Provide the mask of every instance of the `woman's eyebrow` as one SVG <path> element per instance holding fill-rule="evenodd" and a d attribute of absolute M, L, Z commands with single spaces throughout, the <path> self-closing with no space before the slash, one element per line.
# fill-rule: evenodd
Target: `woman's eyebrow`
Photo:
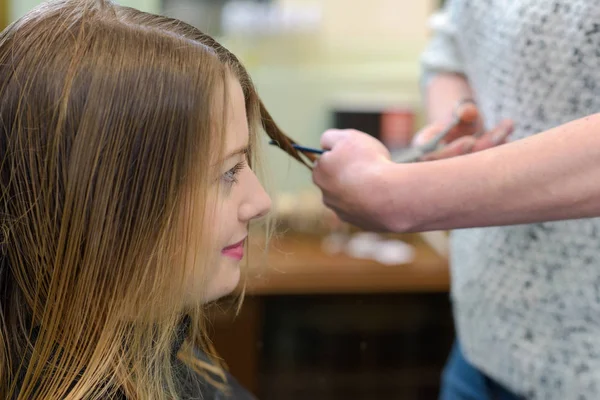
<path fill-rule="evenodd" d="M 249 147 L 250 146 L 246 145 L 245 146 L 231 152 L 221 159 L 219 160 L 218 164 L 221 164 L 231 158 L 240 155 L 247 155 L 249 152 Z"/>
<path fill-rule="evenodd" d="M 249 147 L 250 146 L 246 145 L 245 146 L 234 151 L 229 154 L 224 158 L 227 159 L 242 154 L 248 154 L 249 150 Z"/>

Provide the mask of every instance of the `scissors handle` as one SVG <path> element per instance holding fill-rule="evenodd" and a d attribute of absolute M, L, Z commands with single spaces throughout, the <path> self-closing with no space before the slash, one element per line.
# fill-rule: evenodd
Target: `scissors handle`
<path fill-rule="evenodd" d="M 440 143 L 457 125 L 461 121 L 456 117 L 455 120 L 449 124 L 446 128 L 439 133 L 430 141 L 420 146 L 414 146 L 392 154 L 392 161 L 399 163 L 406 163 L 417 162 L 425 155 L 438 149 Z"/>
<path fill-rule="evenodd" d="M 453 112 L 453 120 L 440 132 L 432 139 L 428 142 L 419 146 L 414 146 L 399 152 L 392 154 L 392 160 L 397 163 L 404 163 L 417 162 L 425 155 L 438 149 L 440 144 L 448 135 L 455 128 L 462 123 L 473 123 L 475 115 L 471 112 L 469 115 L 463 114 L 459 114 L 459 108 L 468 103 L 475 104 L 474 99 L 466 98 L 457 103 Z"/>

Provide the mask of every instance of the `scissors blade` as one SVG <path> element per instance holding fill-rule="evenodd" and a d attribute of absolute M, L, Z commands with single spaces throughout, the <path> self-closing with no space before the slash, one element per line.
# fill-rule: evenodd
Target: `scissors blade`
<path fill-rule="evenodd" d="M 392 161 L 399 163 L 408 163 L 420 161 L 421 158 L 427 154 L 439 150 L 441 143 L 456 126 L 460 123 L 460 119 L 457 117 L 431 140 L 423 145 L 411 147 L 392 154 Z"/>
<path fill-rule="evenodd" d="M 410 163 L 419 161 L 424 154 L 425 154 L 420 147 L 410 147 L 412 148 L 405 149 L 401 151 L 393 152 L 391 155 L 391 160 L 396 163 Z"/>

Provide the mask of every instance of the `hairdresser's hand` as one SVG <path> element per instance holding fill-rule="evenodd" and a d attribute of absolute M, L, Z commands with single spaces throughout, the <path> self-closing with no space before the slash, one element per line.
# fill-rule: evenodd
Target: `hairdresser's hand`
<path fill-rule="evenodd" d="M 322 191 L 324 204 L 335 212 L 342 220 L 372 231 L 386 231 L 390 229 L 387 225 L 388 221 L 384 213 L 382 205 L 385 201 L 383 195 L 386 190 L 385 176 L 390 166 L 394 165 L 390 159 L 390 153 L 381 142 L 369 135 L 355 130 L 328 130 L 322 135 L 321 142 L 322 148 L 329 150 L 322 155 L 313 170 L 313 181 Z"/>
<path fill-rule="evenodd" d="M 503 120 L 495 127 L 488 131 L 484 131 L 483 125 L 479 111 L 473 103 L 464 103 L 457 111 L 461 121 L 446 138 L 444 146 L 439 150 L 428 154 L 422 158 L 422 161 L 428 161 L 453 157 L 469 153 L 484 150 L 505 143 L 508 137 L 513 131 L 513 123 L 509 120 Z M 450 119 L 444 123 L 433 123 L 425 127 L 414 136 L 413 145 L 421 145 L 429 141 L 445 128 Z"/>

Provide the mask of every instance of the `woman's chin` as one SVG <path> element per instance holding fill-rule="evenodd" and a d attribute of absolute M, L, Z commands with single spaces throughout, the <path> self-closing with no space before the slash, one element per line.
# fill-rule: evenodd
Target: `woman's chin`
<path fill-rule="evenodd" d="M 216 276 L 209 285 L 206 298 L 205 299 L 206 302 L 213 301 L 230 294 L 235 291 L 239 284 L 241 274 L 239 261 L 231 260 L 221 265 Z"/>

